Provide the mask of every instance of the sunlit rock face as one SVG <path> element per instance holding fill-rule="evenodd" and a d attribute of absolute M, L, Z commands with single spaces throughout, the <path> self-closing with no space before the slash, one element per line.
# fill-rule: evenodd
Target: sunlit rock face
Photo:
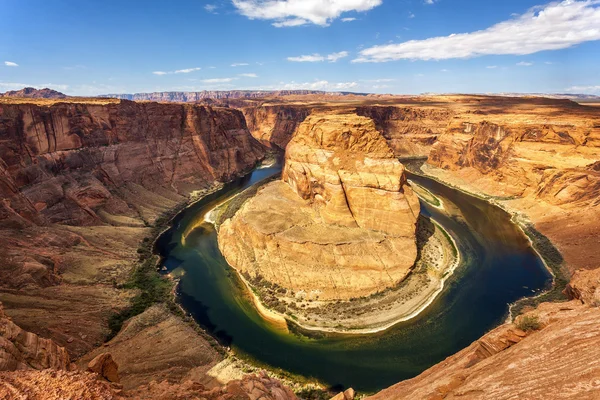
<path fill-rule="evenodd" d="M 320 215 L 326 223 L 350 227 L 356 227 L 383 232 L 390 235 L 413 237 L 415 220 L 418 213 L 418 201 L 406 182 L 403 165 L 395 158 L 393 152 L 375 126 L 371 119 L 351 114 L 317 114 L 308 118 L 299 128 L 286 150 L 286 160 L 283 179 L 299 196 L 319 207 Z"/>
<path fill-rule="evenodd" d="M 345 299 L 369 295 L 396 285 L 406 277 L 414 263 L 416 256 L 415 229 L 419 208 L 418 199 L 406 182 L 404 168 L 370 119 L 353 114 L 313 114 L 302 123 L 286 149 L 285 165 L 281 181 L 271 183 L 262 188 L 255 197 L 245 203 L 234 217 L 223 224 L 219 233 L 219 245 L 228 262 L 242 273 L 262 277 L 286 289 L 309 296 L 318 296 L 322 299 Z"/>

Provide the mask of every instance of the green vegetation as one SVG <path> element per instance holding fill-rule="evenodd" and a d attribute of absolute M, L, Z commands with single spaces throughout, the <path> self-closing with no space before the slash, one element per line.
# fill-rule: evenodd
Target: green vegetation
<path fill-rule="evenodd" d="M 170 280 L 161 276 L 158 270 L 159 256 L 153 254 L 154 241 L 149 238 L 157 238 L 168 226 L 172 218 L 185 207 L 187 203 L 182 203 L 173 210 L 163 213 L 157 219 L 152 229 L 150 237 L 145 237 L 137 250 L 139 256 L 137 264 L 127 282 L 118 287 L 125 289 L 136 290 L 137 294 L 133 297 L 129 306 L 121 311 L 110 316 L 108 323 L 110 331 L 108 341 L 117 334 L 126 320 L 142 313 L 154 304 L 163 303 L 175 314 L 179 315 L 183 314 L 172 298 L 171 293 L 175 284 Z"/>
<path fill-rule="evenodd" d="M 534 315 L 526 315 L 528 316 L 524 316 L 518 321 L 517 326 L 520 330 L 527 332 L 540 330 L 541 328 L 542 327 L 538 317 Z"/>

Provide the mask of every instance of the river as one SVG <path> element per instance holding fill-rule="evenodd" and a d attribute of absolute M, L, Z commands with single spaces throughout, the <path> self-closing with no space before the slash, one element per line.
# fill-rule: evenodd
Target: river
<path fill-rule="evenodd" d="M 268 168 L 257 169 L 183 211 L 173 221 L 173 226 L 158 239 L 157 249 L 169 274 L 180 277 L 178 295 L 182 306 L 209 332 L 242 356 L 251 358 L 255 362 L 314 379 L 335 388 L 352 387 L 361 391 L 376 391 L 416 375 L 467 346 L 506 319 L 509 304 L 525 296 L 532 296 L 550 287 L 552 278 L 522 232 L 510 220 L 510 216 L 498 207 L 427 178 L 410 174 L 410 179 L 427 189 L 443 201 L 445 209 L 441 210 L 421 201 L 421 214 L 432 217 L 450 233 L 457 243 L 461 254 L 461 264 L 432 305 L 414 319 L 400 323 L 381 333 L 365 335 L 330 335 L 312 338 L 281 332 L 274 329 L 259 316 L 247 298 L 237 277 L 219 252 L 214 225 L 201 222 L 207 212 L 220 202 L 244 189 L 280 172 L 280 166 L 276 165 Z"/>

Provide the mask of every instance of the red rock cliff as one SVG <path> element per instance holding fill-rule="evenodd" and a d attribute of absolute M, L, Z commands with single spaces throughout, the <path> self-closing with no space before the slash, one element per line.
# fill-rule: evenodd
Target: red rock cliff
<path fill-rule="evenodd" d="M 0 220 L 20 221 L 19 216 L 36 223 L 62 223 L 76 225 L 100 224 L 104 222 L 100 213 L 134 215 L 140 212 L 135 208 L 135 201 L 121 191 L 134 184 L 151 191 L 168 191 L 183 195 L 216 181 L 225 181 L 254 165 L 263 156 L 263 148 L 248 134 L 242 113 L 231 109 L 172 104 L 122 102 L 103 105 L 58 103 L 47 107 L 30 104 L 0 105 L 0 194 L 4 199 L 0 213 Z"/>

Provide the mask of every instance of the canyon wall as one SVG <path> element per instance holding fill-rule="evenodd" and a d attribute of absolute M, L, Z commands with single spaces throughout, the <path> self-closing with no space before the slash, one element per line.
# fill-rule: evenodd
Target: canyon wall
<path fill-rule="evenodd" d="M 133 184 L 151 192 L 172 192 L 174 196 L 186 196 L 192 191 L 218 181 L 224 181 L 249 168 L 263 155 L 263 149 L 248 134 L 243 116 L 239 111 L 221 108 L 217 109 L 201 106 L 147 103 L 142 104 L 124 101 L 102 105 L 61 103 L 47 107 L 32 105 L 0 105 L 0 118 L 1 196 L 5 198 L 0 215 L 1 220 L 19 221 L 18 216 L 35 223 L 58 223 L 72 225 L 92 225 L 110 222 L 110 216 L 120 215 L 152 221 L 152 213 L 136 206 L 136 194 L 119 192 L 125 191 L 133 192 Z"/>
<path fill-rule="evenodd" d="M 256 105 L 258 106 L 244 107 L 242 108 L 248 127 L 254 138 L 267 145 L 272 146 L 284 150 L 298 127 L 312 111 L 312 107 L 299 105 Z"/>
<path fill-rule="evenodd" d="M 432 145 L 436 142 L 438 137 L 445 132 L 448 123 L 452 117 L 453 112 L 449 109 L 422 106 L 424 107 L 394 106 L 374 106 L 361 106 L 356 108 L 357 114 L 371 118 L 375 123 L 377 128 L 384 136 L 397 157 L 424 157 L 428 156 Z"/>
<path fill-rule="evenodd" d="M 177 102 L 195 102 L 207 99 L 223 100 L 230 99 L 260 99 L 270 97 L 299 96 L 325 96 L 338 97 L 350 95 L 355 96 L 368 96 L 368 94 L 345 92 L 329 92 L 309 90 L 279 90 L 271 91 L 249 90 L 213 91 L 206 90 L 197 92 L 160 92 L 146 93 L 124 94 L 114 94 L 102 95 L 98 97 L 123 99 L 127 100 L 142 101 Z"/>
<path fill-rule="evenodd" d="M 0 299 L 6 305 L 6 313 L 26 329 L 53 339 L 75 356 L 80 356 L 102 342 L 108 333 L 106 322 L 112 313 L 128 305 L 132 293 L 118 288 L 127 279 L 138 255 L 136 251 L 142 241 L 150 239 L 152 225 L 161 214 L 183 204 L 195 193 L 199 194 L 250 169 L 264 156 L 265 149 L 248 132 L 242 112 L 232 109 L 176 104 L 138 103 L 114 100 L 30 101 L 8 99 L 0 102 L 0 229 L 2 267 L 0 271 Z"/>
<path fill-rule="evenodd" d="M 460 110 L 433 147 L 424 170 L 440 179 L 469 191 L 493 198 L 508 209 L 521 215 L 552 240 L 564 256 L 568 268 L 572 272 L 579 268 L 593 269 L 600 265 L 600 253 L 589 250 L 598 244 L 600 225 L 594 222 L 600 210 L 600 107 L 583 107 L 565 100 L 546 104 L 517 104 L 499 113 L 500 103 L 492 107 L 481 104 L 476 107 Z"/>

